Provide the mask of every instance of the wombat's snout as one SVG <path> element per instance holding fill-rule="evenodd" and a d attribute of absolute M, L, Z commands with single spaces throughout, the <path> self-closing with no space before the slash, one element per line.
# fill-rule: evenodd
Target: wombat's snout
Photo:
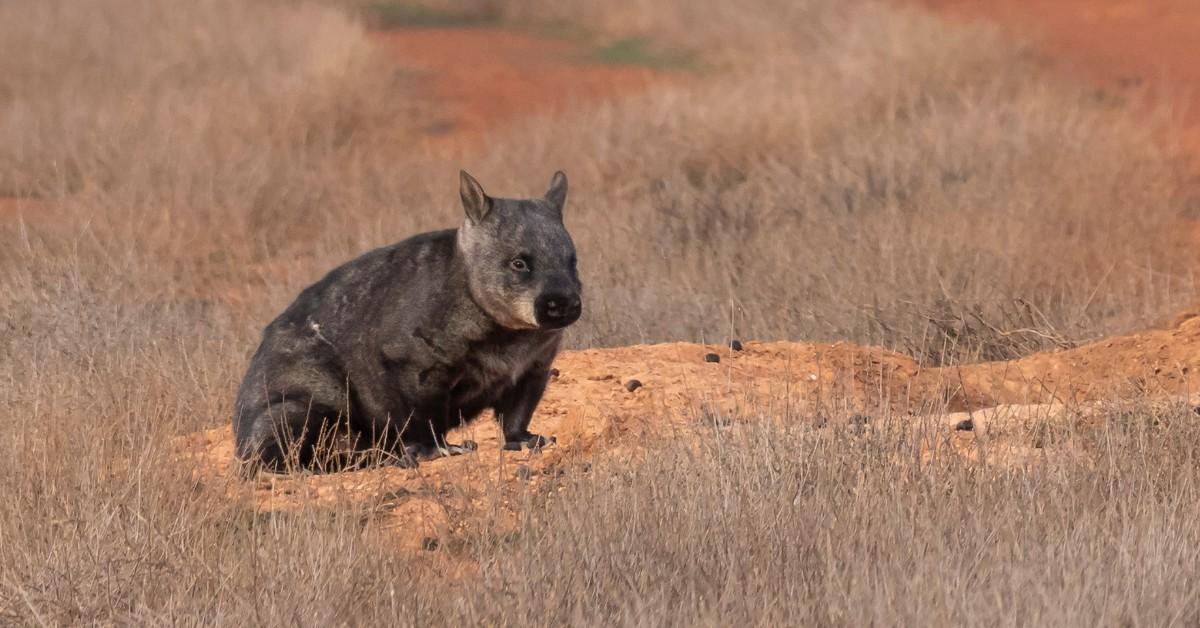
<path fill-rule="evenodd" d="M 545 328 L 559 328 L 568 326 L 578 320 L 582 311 L 581 297 L 576 293 L 548 293 L 538 297 L 535 302 L 535 313 L 539 325 Z"/>

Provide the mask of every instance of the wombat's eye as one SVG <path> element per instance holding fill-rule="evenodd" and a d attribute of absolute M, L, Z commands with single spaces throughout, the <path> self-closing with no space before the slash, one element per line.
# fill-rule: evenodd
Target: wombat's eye
<path fill-rule="evenodd" d="M 513 270 L 520 272 L 526 272 L 529 270 L 529 266 L 525 259 L 518 257 L 511 260 L 510 265 Z"/>

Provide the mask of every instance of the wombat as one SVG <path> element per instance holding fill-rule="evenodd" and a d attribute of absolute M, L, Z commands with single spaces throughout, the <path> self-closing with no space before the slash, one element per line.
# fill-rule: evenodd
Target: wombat
<path fill-rule="evenodd" d="M 543 395 L 564 329 L 582 316 L 582 300 L 574 244 L 561 219 L 568 189 L 566 175 L 556 171 L 543 198 L 522 200 L 489 197 L 474 178 L 460 171 L 460 194 L 466 216 L 459 228 L 421 234 L 367 253 L 339 267 L 308 288 L 266 328 L 238 392 L 233 421 L 237 455 L 247 471 L 262 469 L 278 472 L 296 468 L 330 471 L 383 462 L 412 468 L 419 460 L 473 450 L 473 443 L 446 444 L 446 432 L 492 409 L 502 429 L 504 449 L 541 448 L 555 439 L 529 432 L 530 420 Z"/>

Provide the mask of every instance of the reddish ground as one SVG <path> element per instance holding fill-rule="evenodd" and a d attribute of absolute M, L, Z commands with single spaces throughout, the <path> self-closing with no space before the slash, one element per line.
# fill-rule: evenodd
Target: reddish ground
<path fill-rule="evenodd" d="M 438 121 L 429 129 L 434 143 L 464 144 L 478 141 L 484 132 L 512 118 L 558 112 L 578 102 L 610 98 L 639 89 L 663 77 L 647 67 L 604 65 L 588 61 L 589 50 L 581 42 L 543 38 L 501 29 L 471 29 L 424 28 L 395 30 L 378 34 L 378 38 L 404 68 L 422 72 L 431 95 L 441 108 Z"/>
<path fill-rule="evenodd" d="M 514 503 L 526 484 L 552 481 L 601 456 L 623 460 L 652 443 L 683 443 L 758 420 L 799 420 L 819 430 L 854 429 L 854 415 L 867 415 L 865 429 L 898 421 L 912 430 L 926 455 L 955 455 L 1002 464 L 1036 464 L 1045 454 L 1076 455 L 1070 442 L 1044 443 L 1045 426 L 1085 423 L 1091 404 L 1136 395 L 1188 400 L 1200 368 L 1200 318 L 1185 318 L 1172 328 L 1116 337 L 1067 351 L 1039 354 L 1017 361 L 921 370 L 910 357 L 877 348 L 841 343 L 747 343 L 743 351 L 681 343 L 566 352 L 555 362 L 560 374 L 552 380 L 532 426 L 537 432 L 556 435 L 559 442 L 540 453 L 502 453 L 494 422 L 483 418 L 450 441 L 469 436 L 481 445 L 477 453 L 425 462 L 416 471 L 393 468 L 318 476 L 261 476 L 253 491 L 232 476 L 233 442 L 227 425 L 181 438 L 175 443 L 183 458 L 192 462 L 199 482 L 222 485 L 230 492 L 268 511 L 389 496 L 378 518 L 392 540 L 408 550 L 420 547 L 424 538 L 458 533 L 453 513 L 471 503 Z M 975 423 L 972 431 L 956 430 L 955 425 L 968 417 Z M 723 355 L 719 364 L 705 361 L 708 351 Z M 630 392 L 628 384 L 634 378 L 644 385 Z"/>
<path fill-rule="evenodd" d="M 915 0 L 920 4 L 959 18 L 983 18 L 1003 25 L 1023 35 L 1031 35 L 1068 70 L 1091 79 L 1102 87 L 1125 89 L 1136 87 L 1146 88 L 1152 96 L 1169 99 L 1179 106 L 1185 122 L 1182 138 L 1195 154 L 1200 155 L 1200 0 Z"/>

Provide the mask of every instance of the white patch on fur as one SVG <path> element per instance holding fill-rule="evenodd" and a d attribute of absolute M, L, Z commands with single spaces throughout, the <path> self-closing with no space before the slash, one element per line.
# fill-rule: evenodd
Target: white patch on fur
<path fill-rule="evenodd" d="M 332 346 L 334 345 L 321 333 L 320 325 L 309 317 L 308 321 L 309 327 L 313 332 L 316 338 L 329 345 Z"/>
<path fill-rule="evenodd" d="M 539 327 L 536 316 L 534 301 L 532 298 L 523 298 L 518 300 L 514 304 L 513 311 L 518 321 L 525 325 L 530 329 L 535 329 Z"/>

